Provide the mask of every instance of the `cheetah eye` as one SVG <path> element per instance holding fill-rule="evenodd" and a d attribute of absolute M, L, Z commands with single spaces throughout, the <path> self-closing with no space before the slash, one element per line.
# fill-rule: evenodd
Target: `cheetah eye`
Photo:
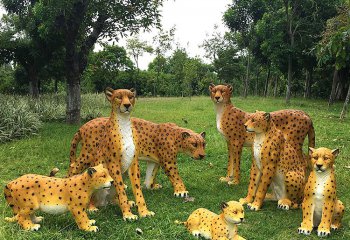
<path fill-rule="evenodd" d="M 255 119 L 253 118 L 252 117 L 251 122 L 255 122 Z"/>
<path fill-rule="evenodd" d="M 197 143 L 193 143 L 191 144 L 195 147 L 197 147 Z"/>
<path fill-rule="evenodd" d="M 237 211 L 234 211 L 233 214 L 237 214 Z"/>
<path fill-rule="evenodd" d="M 324 157 L 324 160 L 329 160 L 329 158 L 328 157 Z"/>

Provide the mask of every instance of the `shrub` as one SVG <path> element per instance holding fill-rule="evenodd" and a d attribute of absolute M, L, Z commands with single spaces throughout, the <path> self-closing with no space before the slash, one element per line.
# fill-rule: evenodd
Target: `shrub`
<path fill-rule="evenodd" d="M 33 135 L 37 133 L 42 124 L 37 113 L 34 113 L 25 98 L 21 97 L 17 97 L 9 95 L 0 95 L 0 106 L 1 104 L 0 113 L 0 142 L 4 142 L 12 140 L 21 137 Z"/>

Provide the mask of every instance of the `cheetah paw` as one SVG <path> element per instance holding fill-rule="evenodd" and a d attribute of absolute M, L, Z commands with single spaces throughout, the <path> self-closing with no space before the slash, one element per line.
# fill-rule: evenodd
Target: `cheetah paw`
<path fill-rule="evenodd" d="M 41 216 L 37 216 L 39 217 L 33 217 L 32 220 L 33 223 L 38 223 L 43 222 L 41 221 L 45 218 Z"/>
<path fill-rule="evenodd" d="M 338 230 L 340 227 L 340 225 L 332 224 L 331 227 L 332 230 Z"/>
<path fill-rule="evenodd" d="M 176 197 L 187 197 L 188 195 L 188 191 L 182 191 L 180 192 L 175 192 L 174 195 Z"/>
<path fill-rule="evenodd" d="M 89 220 L 89 225 L 95 225 L 96 221 L 94 220 Z"/>
<path fill-rule="evenodd" d="M 226 182 L 229 184 L 227 185 L 238 185 L 239 184 L 239 180 L 234 180 Z"/>
<path fill-rule="evenodd" d="M 131 213 L 127 213 L 129 214 L 124 214 L 123 216 L 123 220 L 126 221 L 128 220 L 129 221 L 137 220 L 138 218 L 138 216 Z"/>
<path fill-rule="evenodd" d="M 308 229 L 301 227 L 298 228 L 298 232 L 299 234 L 310 235 L 312 230 L 313 229 Z"/>
<path fill-rule="evenodd" d="M 228 182 L 232 181 L 232 177 L 224 176 L 226 177 L 220 177 L 219 181 L 222 182 Z"/>
<path fill-rule="evenodd" d="M 35 224 L 31 226 L 30 229 L 32 231 L 38 231 L 40 227 L 40 224 Z"/>
<path fill-rule="evenodd" d="M 246 197 L 247 198 L 241 198 L 239 199 L 239 203 L 241 203 L 243 205 L 253 202 L 250 200 Z"/>
<path fill-rule="evenodd" d="M 279 209 L 288 210 L 290 209 L 290 204 L 292 203 L 288 200 L 284 200 L 282 199 L 278 201 L 278 205 L 277 206 Z"/>
<path fill-rule="evenodd" d="M 256 204 L 252 203 L 248 203 L 247 205 L 248 209 L 250 209 L 252 211 L 256 211 L 260 210 L 260 206 L 259 206 Z"/>
<path fill-rule="evenodd" d="M 193 232 L 192 230 L 192 235 L 197 238 L 201 237 L 200 236 L 200 232 L 196 230 L 194 230 Z"/>
<path fill-rule="evenodd" d="M 153 184 L 151 187 L 152 190 L 158 190 L 162 188 L 162 185 L 160 184 Z"/>
<path fill-rule="evenodd" d="M 96 207 L 92 205 L 91 204 L 87 210 L 89 213 L 94 213 L 99 211 L 100 210 Z"/>
<path fill-rule="evenodd" d="M 152 211 L 145 210 L 147 211 L 142 211 L 144 212 L 140 213 L 140 217 L 142 217 L 142 218 L 154 216 L 156 214 Z"/>
<path fill-rule="evenodd" d="M 128 205 L 131 207 L 133 207 L 137 206 L 135 202 L 130 200 L 129 202 L 128 200 Z"/>
<path fill-rule="evenodd" d="M 100 229 L 96 226 L 90 226 L 85 230 L 87 231 L 92 232 L 96 232 Z"/>
<path fill-rule="evenodd" d="M 318 229 L 317 231 L 317 235 L 320 237 L 325 237 L 330 235 L 330 230 L 328 229 Z"/>

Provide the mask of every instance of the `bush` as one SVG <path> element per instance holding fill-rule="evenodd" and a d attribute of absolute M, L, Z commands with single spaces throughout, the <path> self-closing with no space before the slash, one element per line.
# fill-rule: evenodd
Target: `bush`
<path fill-rule="evenodd" d="M 0 102 L 1 106 L 0 111 L 0 142 L 4 142 L 12 140 L 18 138 L 37 134 L 38 131 L 42 124 L 37 113 L 33 112 L 28 102 L 25 98 L 6 95 L 0 95 Z"/>

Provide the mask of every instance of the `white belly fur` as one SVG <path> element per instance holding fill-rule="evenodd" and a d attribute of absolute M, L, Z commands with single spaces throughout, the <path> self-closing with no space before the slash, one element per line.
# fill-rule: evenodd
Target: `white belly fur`
<path fill-rule="evenodd" d="M 136 149 L 133 138 L 132 127 L 132 125 L 130 119 L 130 115 L 125 116 L 121 115 L 118 115 L 118 118 L 119 130 L 122 136 L 121 142 L 122 146 L 122 170 L 123 174 L 126 170 L 128 170 L 134 158 L 135 153 Z"/>
<path fill-rule="evenodd" d="M 314 209 L 313 224 L 316 228 L 318 226 L 321 220 L 322 215 L 322 211 L 324 202 L 324 198 L 323 193 L 324 195 L 324 189 L 329 178 L 329 174 L 327 173 L 316 173 L 316 186 L 314 200 Z"/>
<path fill-rule="evenodd" d="M 68 207 L 65 205 L 48 205 L 40 204 L 39 209 L 44 212 L 46 213 L 53 214 L 60 214 L 64 213 L 68 211 Z"/>
<path fill-rule="evenodd" d="M 276 172 L 276 175 L 273 177 L 271 185 L 271 188 L 277 200 L 283 199 L 286 198 L 285 181 L 285 176 L 280 172 Z"/>

